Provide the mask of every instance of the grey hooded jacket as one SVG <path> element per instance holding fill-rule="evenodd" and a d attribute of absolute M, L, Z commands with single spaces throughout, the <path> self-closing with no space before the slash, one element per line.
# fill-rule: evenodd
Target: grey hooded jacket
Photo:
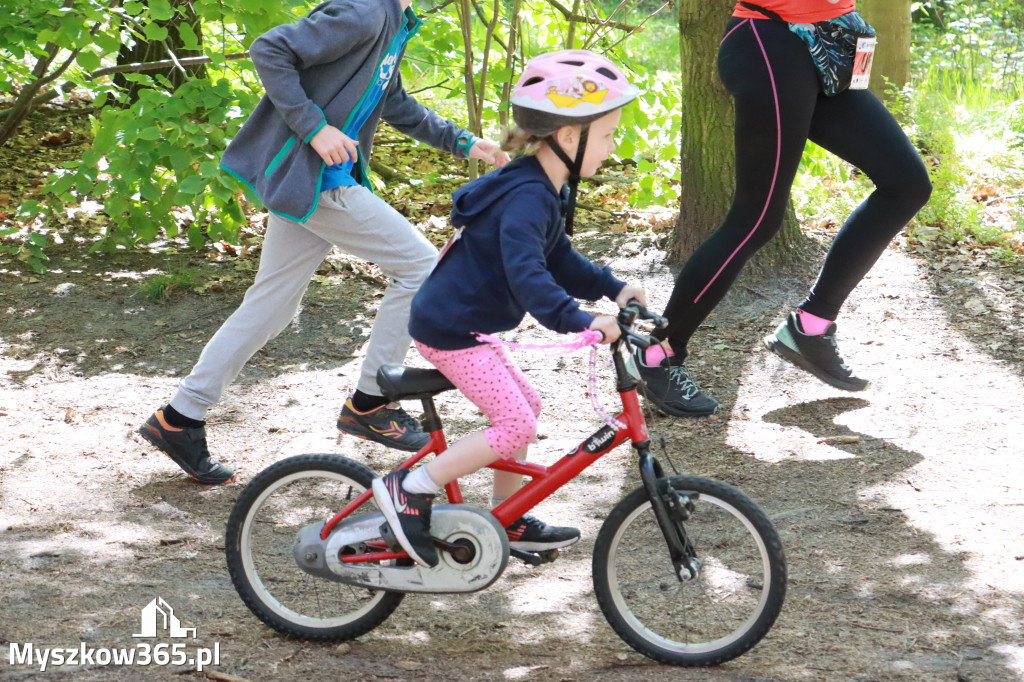
<path fill-rule="evenodd" d="M 400 29 L 408 23 L 410 38 L 421 25 L 411 9 L 403 12 L 398 0 L 327 0 L 296 23 L 276 27 L 253 41 L 249 52 L 267 93 L 226 149 L 220 166 L 253 189 L 269 210 L 302 223 L 316 211 L 325 164 L 308 142 L 327 123 L 340 129 L 371 84 L 385 54 Z M 365 184 L 367 162 L 379 120 L 383 119 L 397 130 L 434 147 L 464 159 L 474 138 L 469 132 L 446 120 L 405 92 L 397 65 L 384 95 L 358 134 L 359 161 Z"/>

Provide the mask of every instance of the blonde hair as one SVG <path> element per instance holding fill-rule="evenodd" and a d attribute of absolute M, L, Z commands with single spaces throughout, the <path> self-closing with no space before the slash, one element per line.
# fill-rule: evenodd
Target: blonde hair
<path fill-rule="evenodd" d="M 534 152 L 545 137 L 517 126 L 512 128 L 506 128 L 503 132 L 501 144 L 502 150 L 516 154 L 528 154 Z"/>

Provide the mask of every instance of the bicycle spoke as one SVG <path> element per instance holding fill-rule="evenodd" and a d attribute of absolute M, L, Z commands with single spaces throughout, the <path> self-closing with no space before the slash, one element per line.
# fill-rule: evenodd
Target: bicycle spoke
<path fill-rule="evenodd" d="M 704 487 L 693 500 L 693 510 L 683 527 L 700 567 L 696 576 L 679 581 L 668 555 L 664 538 L 643 488 L 629 495 L 610 515 L 597 539 L 594 561 L 595 587 L 601 607 L 618 634 L 637 650 L 658 660 L 685 665 L 704 665 L 729 659 L 749 649 L 765 634 L 779 611 L 784 593 L 785 567 L 777 537 L 758 509 L 737 490 L 709 479 L 686 479 L 679 484 L 688 490 L 692 484 Z M 765 593 L 764 584 L 772 585 L 772 594 Z M 756 524 L 746 517 L 755 513 Z"/>
<path fill-rule="evenodd" d="M 307 571 L 297 564 L 292 549 L 300 530 L 312 524 L 323 523 L 369 486 L 374 473 L 363 466 L 336 456 L 304 455 L 280 462 L 261 474 L 244 491 L 233 510 L 228 530 L 228 561 L 232 579 L 244 601 L 257 616 L 279 631 L 312 639 L 349 639 L 370 630 L 385 619 L 401 601 L 402 595 L 358 588 L 340 583 Z M 356 513 L 365 513 L 374 510 L 371 503 Z"/>

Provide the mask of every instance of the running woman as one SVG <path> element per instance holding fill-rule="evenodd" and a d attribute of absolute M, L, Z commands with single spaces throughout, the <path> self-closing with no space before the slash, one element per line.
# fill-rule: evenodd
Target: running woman
<path fill-rule="evenodd" d="M 834 19 L 855 10 L 855 0 L 760 0 L 764 13 L 743 2 L 737 3 L 720 46 L 718 61 L 719 76 L 735 101 L 736 186 L 732 205 L 722 225 L 691 255 L 678 276 L 664 314 L 670 320 L 666 329 L 655 332 L 663 342 L 637 354 L 647 398 L 663 411 L 676 416 L 704 416 L 717 411 L 718 402 L 698 389 L 684 365 L 690 338 L 731 287 L 744 265 L 780 228 L 798 165 L 808 139 L 859 168 L 875 183 L 875 190 L 850 214 L 834 239 L 815 283 L 804 300 L 764 342 L 769 349 L 828 384 L 847 391 L 864 390 L 869 384 L 842 359 L 836 340 L 836 320 L 847 297 L 881 255 L 891 240 L 928 200 L 932 188 L 924 162 L 891 113 L 871 91 L 847 89 L 832 97 L 824 95 L 807 45 L 790 26 Z"/>

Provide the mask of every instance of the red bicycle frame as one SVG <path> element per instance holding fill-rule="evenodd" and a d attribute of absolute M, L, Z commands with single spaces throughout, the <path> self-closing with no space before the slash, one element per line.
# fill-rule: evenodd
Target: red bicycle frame
<path fill-rule="evenodd" d="M 647 426 L 640 407 L 635 384 L 618 393 L 624 410 L 614 418 L 626 426 L 620 429 L 606 424 L 553 464 L 548 466 L 517 460 L 498 460 L 487 467 L 492 469 L 522 474 L 531 480 L 491 511 L 501 526 L 506 527 L 545 499 L 601 457 L 629 439 L 637 447 L 648 440 Z M 436 429 L 430 431 L 428 444 L 397 468 L 410 468 L 430 454 L 439 455 L 447 449 L 447 442 L 438 420 Z M 326 522 L 320 534 L 321 539 L 326 539 L 335 525 L 372 497 L 372 490 L 368 489 L 350 502 Z M 382 551 L 339 557 L 343 563 L 377 562 L 409 556 L 404 552 Z M 464 503 L 457 479 L 445 485 L 445 489 L 449 502 L 453 504 Z M 423 401 L 424 405 L 428 412 L 434 412 L 432 397 Z M 619 343 L 613 345 L 613 351 L 618 353 Z M 616 358 L 617 367 L 622 360 Z"/>

